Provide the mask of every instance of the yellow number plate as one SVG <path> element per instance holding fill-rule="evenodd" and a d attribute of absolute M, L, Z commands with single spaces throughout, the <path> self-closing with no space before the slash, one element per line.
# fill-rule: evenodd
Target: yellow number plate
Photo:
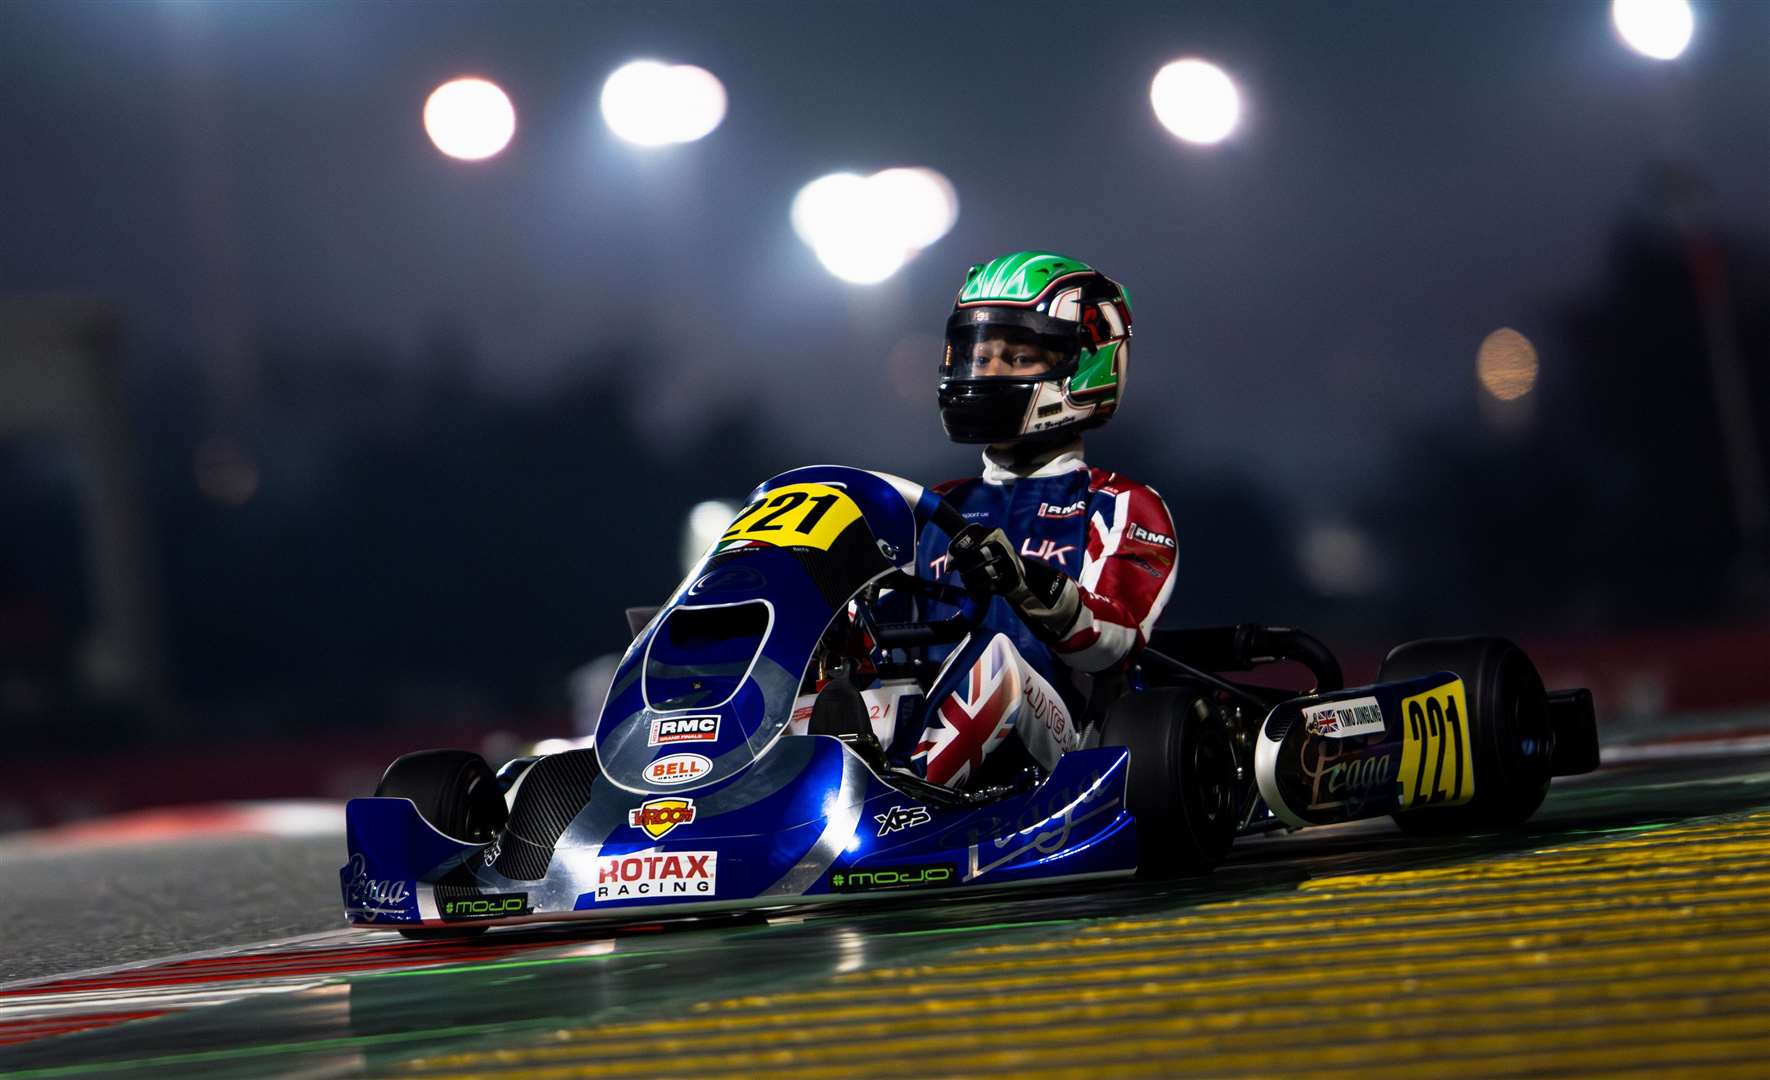
<path fill-rule="evenodd" d="M 858 504 L 842 490 L 821 484 L 800 483 L 781 487 L 768 492 L 761 500 L 746 507 L 719 540 L 716 551 L 753 544 L 777 546 L 801 546 L 828 550 L 843 530 L 862 515 Z"/>
<path fill-rule="evenodd" d="M 1465 688 L 1461 679 L 1454 679 L 1448 683 L 1402 700 L 1401 709 L 1404 743 L 1400 777 L 1402 810 L 1429 805 L 1450 805 L 1468 802 L 1475 790 Z"/>

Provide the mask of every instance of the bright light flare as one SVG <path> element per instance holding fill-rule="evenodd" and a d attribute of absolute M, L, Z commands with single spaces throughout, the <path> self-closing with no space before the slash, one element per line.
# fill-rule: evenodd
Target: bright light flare
<path fill-rule="evenodd" d="M 1478 380 L 1485 391 L 1498 400 L 1508 402 L 1520 399 L 1532 391 L 1538 377 L 1538 356 L 1533 344 L 1522 334 L 1509 328 L 1501 328 L 1487 335 L 1478 349 L 1476 364 Z"/>
<path fill-rule="evenodd" d="M 865 177 L 849 173 L 828 174 L 804 186 L 794 200 L 790 216 L 796 233 L 810 247 L 827 270 L 839 279 L 854 284 L 876 284 L 892 276 L 920 251 L 945 235 L 957 221 L 958 201 L 953 186 L 943 175 L 928 168 L 891 168 Z"/>
<path fill-rule="evenodd" d="M 1150 99 L 1157 118 L 1176 137 L 1191 143 L 1205 145 L 1214 144 L 1226 138 L 1237 126 L 1241 112 L 1240 95 L 1230 77 L 1219 67 L 1200 59 L 1183 59 L 1164 66 L 1151 83 Z"/>
<path fill-rule="evenodd" d="M 685 573 L 692 569 L 699 559 L 723 534 L 739 510 L 738 506 L 724 500 L 707 500 L 698 503 L 691 509 L 684 523 L 679 551 L 679 560 Z"/>
<path fill-rule="evenodd" d="M 1669 60 L 1681 55 L 1693 37 L 1694 15 L 1687 0 L 1612 0 L 1611 15 L 1616 31 L 1626 44 L 1639 53 L 1654 59 Z"/>
<path fill-rule="evenodd" d="M 515 112 L 508 96 L 495 84 L 480 78 L 460 78 L 443 84 L 431 93 L 424 106 L 423 123 L 431 141 L 444 154 L 460 160 L 475 161 L 487 159 L 502 151 L 512 139 L 515 129 Z"/>
<path fill-rule="evenodd" d="M 629 62 L 609 76 L 601 93 L 601 110 L 606 123 L 615 134 L 630 143 L 648 147 L 691 142 L 706 136 L 718 127 L 727 112 L 727 96 L 721 81 L 707 70 L 691 65 L 671 65 L 651 60 Z"/>

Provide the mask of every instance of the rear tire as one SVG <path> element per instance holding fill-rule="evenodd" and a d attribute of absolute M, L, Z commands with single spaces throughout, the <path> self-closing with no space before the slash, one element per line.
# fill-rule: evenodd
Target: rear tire
<path fill-rule="evenodd" d="M 506 823 L 508 812 L 498 779 L 482 756 L 464 750 L 440 749 L 408 753 L 392 762 L 374 793 L 378 797 L 409 798 L 425 820 L 444 834 L 466 843 L 490 843 Z"/>
<path fill-rule="evenodd" d="M 1126 803 L 1136 822 L 1139 849 L 1138 876 L 1151 879 L 1208 872 L 1226 856 L 1237 832 L 1236 803 L 1237 771 L 1232 743 L 1207 695 L 1186 687 L 1168 687 L 1131 694 L 1112 704 L 1102 728 L 1100 746 L 1124 746 L 1129 752 Z"/>
<path fill-rule="evenodd" d="M 1540 676 L 1526 654 L 1511 641 L 1494 637 L 1424 639 L 1395 647 L 1380 667 L 1378 681 L 1388 683 L 1449 670 L 1463 678 L 1470 714 L 1469 725 L 1475 794 L 1468 802 L 1453 806 L 1417 808 L 1392 815 L 1399 828 L 1411 835 L 1425 836 L 1510 830 L 1524 824 L 1542 804 L 1549 786 L 1554 742 L 1548 716 L 1547 697 Z"/>

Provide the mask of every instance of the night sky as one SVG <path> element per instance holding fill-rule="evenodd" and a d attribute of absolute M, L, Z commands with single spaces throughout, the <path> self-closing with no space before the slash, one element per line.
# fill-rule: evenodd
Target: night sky
<path fill-rule="evenodd" d="M 832 459 L 934 479 L 972 467 L 971 452 L 945 443 L 932 405 L 937 336 L 967 264 L 1013 249 L 1049 247 L 1089 261 L 1132 288 L 1138 317 L 1128 404 L 1091 453 L 1102 464 L 1130 441 L 1177 472 L 1227 471 L 1283 499 L 1296 513 L 1379 486 L 1410 453 L 1405 432 L 1422 424 L 1480 434 L 1473 352 L 1488 331 L 1510 325 L 1537 339 L 1546 376 L 1558 365 L 1549 312 L 1599 279 L 1618 222 L 1658 214 L 1649 180 L 1659 163 L 1675 164 L 1702 182 L 1716 227 L 1763 235 L 1770 215 L 1770 3 L 1700 3 L 1695 41 L 1679 61 L 1651 62 L 1620 44 L 1603 3 L 717 3 L 575 4 L 10 2 L 0 8 L 1 292 L 78 291 L 118 300 L 140 339 L 208 358 L 222 384 L 264 347 L 365 343 L 398 370 L 439 334 L 463 338 L 490 381 L 519 394 L 542 394 L 590 355 L 655 357 L 642 371 L 604 360 L 608 380 L 646 383 L 653 453 L 713 407 L 746 402 L 764 413 L 785 462 Z M 848 286 L 827 275 L 787 225 L 792 194 L 818 174 L 900 164 L 931 166 L 952 179 L 962 204 L 956 228 L 879 287 Z M 602 80 L 639 55 L 702 65 L 725 81 L 731 111 L 714 135 L 690 146 L 645 150 L 616 141 L 595 110 Z M 1190 54 L 1217 62 L 1240 83 L 1246 110 L 1241 131 L 1215 149 L 1178 143 L 1153 118 L 1147 87 L 1162 63 Z M 439 82 L 466 73 L 498 81 L 517 105 L 518 136 L 499 158 L 472 165 L 438 155 L 419 125 L 424 98 Z"/>

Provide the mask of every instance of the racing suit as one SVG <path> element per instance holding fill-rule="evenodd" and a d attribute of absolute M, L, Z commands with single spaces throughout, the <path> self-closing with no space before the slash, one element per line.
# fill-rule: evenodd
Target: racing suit
<path fill-rule="evenodd" d="M 973 781 L 985 758 L 1012 740 L 1048 771 L 1062 752 L 1080 746 L 1084 734 L 1077 727 L 1091 688 L 1091 674 L 1123 668 L 1145 642 L 1170 596 L 1176 563 L 1175 530 L 1166 504 L 1153 489 L 1115 473 L 1086 466 L 1079 440 L 1018 470 L 985 450 L 983 475 L 934 486 L 969 521 L 1002 530 L 1022 561 L 1040 560 L 1074 580 L 1080 598 L 1073 621 L 1056 634 L 1037 635 L 1005 597 L 993 597 L 980 629 L 946 654 L 919 718 L 921 730 L 899 731 L 893 750 L 909 749 L 911 766 L 934 782 L 956 787 Z M 920 536 L 918 575 L 938 580 L 952 576 L 946 532 L 929 523 Z"/>

